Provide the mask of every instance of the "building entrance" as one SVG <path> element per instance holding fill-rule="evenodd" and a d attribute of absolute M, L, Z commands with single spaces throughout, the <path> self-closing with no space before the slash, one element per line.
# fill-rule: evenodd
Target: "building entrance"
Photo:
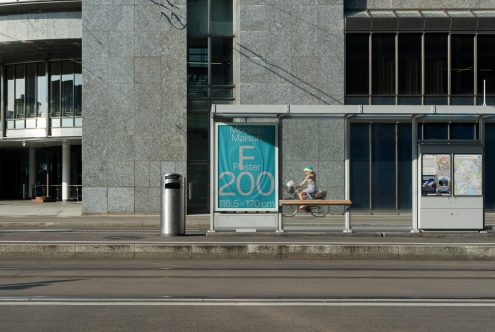
<path fill-rule="evenodd" d="M 0 200 L 13 200 L 24 199 L 29 195 L 27 186 L 28 180 L 28 157 L 27 150 L 12 149 L 8 148 L 0 149 Z"/>

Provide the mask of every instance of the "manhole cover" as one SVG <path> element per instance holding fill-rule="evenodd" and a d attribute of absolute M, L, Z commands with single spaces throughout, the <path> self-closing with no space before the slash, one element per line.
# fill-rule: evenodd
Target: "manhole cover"
<path fill-rule="evenodd" d="M 135 240 L 140 239 L 143 237 L 135 236 L 127 236 L 123 235 L 125 236 L 109 236 L 105 237 L 106 239 L 115 240 Z"/>

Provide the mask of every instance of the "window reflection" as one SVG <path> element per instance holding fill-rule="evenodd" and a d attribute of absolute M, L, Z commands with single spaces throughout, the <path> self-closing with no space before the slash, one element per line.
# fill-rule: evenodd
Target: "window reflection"
<path fill-rule="evenodd" d="M 62 69 L 61 92 L 61 97 L 62 117 L 72 117 L 74 114 L 73 108 L 74 100 L 74 63 L 71 61 L 62 61 Z"/>
<path fill-rule="evenodd" d="M 63 116 L 68 117 L 81 116 L 82 112 L 81 107 L 82 81 L 81 64 L 76 64 L 73 60 L 49 62 L 48 70 L 49 74 L 47 86 L 47 70 L 45 62 L 24 63 L 5 66 L 5 100 L 6 118 L 10 120 L 14 119 L 18 119 L 42 117 L 46 114 L 48 108 L 51 117 L 58 117 Z"/>
<path fill-rule="evenodd" d="M 46 110 L 47 87 L 46 84 L 46 68 L 45 63 L 37 63 L 37 85 L 36 108 L 39 116 L 43 116 L 45 114 Z"/>
<path fill-rule="evenodd" d="M 60 88 L 61 84 L 60 83 L 61 79 L 60 75 L 61 75 L 61 62 L 51 62 L 50 65 L 50 111 L 51 117 L 61 117 L 60 106 Z"/>
<path fill-rule="evenodd" d="M 25 72 L 24 64 L 20 64 L 15 66 L 15 116 L 18 120 L 25 117 Z"/>
<path fill-rule="evenodd" d="M 26 117 L 32 118 L 36 117 L 36 91 L 35 87 L 36 77 L 36 63 L 30 63 L 26 65 Z"/>

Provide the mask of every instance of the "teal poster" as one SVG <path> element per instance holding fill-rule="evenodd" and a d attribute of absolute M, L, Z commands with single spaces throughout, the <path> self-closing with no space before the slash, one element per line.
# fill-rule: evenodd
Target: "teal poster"
<path fill-rule="evenodd" d="M 278 188 L 277 173 L 277 127 L 273 124 L 218 124 L 217 129 L 217 200 L 216 209 L 222 211 L 236 210 L 253 211 L 277 211 Z"/>

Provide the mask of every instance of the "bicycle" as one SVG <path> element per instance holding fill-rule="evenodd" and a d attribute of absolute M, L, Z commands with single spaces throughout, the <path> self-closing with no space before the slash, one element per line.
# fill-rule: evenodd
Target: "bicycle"
<path fill-rule="evenodd" d="M 315 205 L 309 204 L 303 209 L 307 212 L 311 213 L 314 217 L 318 217 L 320 218 L 326 216 L 330 211 L 329 205 Z M 295 187 L 292 180 L 286 186 L 286 194 L 284 199 L 291 200 L 291 199 L 296 200 L 300 199 L 298 195 L 302 191 L 300 186 Z M 291 217 L 296 215 L 299 210 L 299 205 L 284 205 L 282 208 L 282 215 L 286 217 Z M 324 191 L 318 191 L 314 194 L 306 194 L 306 200 L 310 203 L 312 201 L 322 200 L 326 198 L 328 192 Z"/>

